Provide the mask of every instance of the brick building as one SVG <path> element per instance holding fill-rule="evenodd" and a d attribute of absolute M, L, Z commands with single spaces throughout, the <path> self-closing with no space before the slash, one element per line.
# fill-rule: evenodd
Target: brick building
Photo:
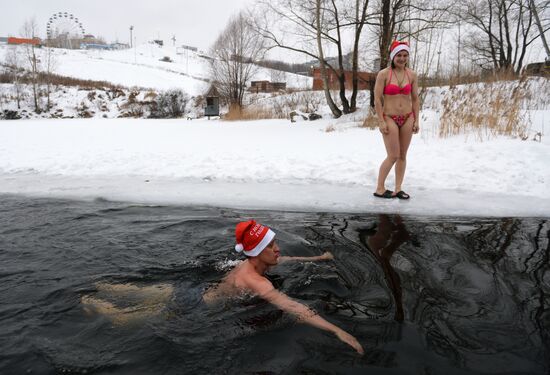
<path fill-rule="evenodd" d="M 264 81 L 252 81 L 250 86 L 249 91 L 255 93 L 261 93 L 259 92 L 266 93 L 273 92 L 286 89 L 286 83 L 284 82 L 271 82 L 266 80 Z"/>
<path fill-rule="evenodd" d="M 377 73 L 363 72 L 358 72 L 358 90 L 368 90 L 373 87 L 375 82 Z M 321 73 L 320 68 L 312 68 L 313 78 L 313 90 L 323 90 L 323 81 L 321 77 Z M 333 90 L 340 90 L 339 82 L 337 77 L 331 69 L 327 69 L 328 80 L 330 89 Z M 345 71 L 345 87 L 348 91 L 352 89 L 352 71 Z"/>

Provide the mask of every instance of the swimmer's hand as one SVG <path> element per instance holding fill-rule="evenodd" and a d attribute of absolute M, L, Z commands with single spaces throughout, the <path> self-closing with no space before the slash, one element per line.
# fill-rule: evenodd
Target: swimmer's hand
<path fill-rule="evenodd" d="M 357 352 L 358 354 L 362 355 L 364 354 L 364 350 L 363 348 L 356 338 L 348 333 L 341 329 L 337 329 L 335 333 L 338 338 L 343 342 L 354 348 Z"/>
<path fill-rule="evenodd" d="M 319 260 L 330 260 L 334 259 L 334 257 L 332 253 L 328 251 L 325 251 L 320 257 L 319 255 Z"/>

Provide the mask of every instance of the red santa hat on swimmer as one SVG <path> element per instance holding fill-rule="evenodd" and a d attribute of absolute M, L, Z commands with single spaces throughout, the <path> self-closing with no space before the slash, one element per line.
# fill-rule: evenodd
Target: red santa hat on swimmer
<path fill-rule="evenodd" d="M 394 57 L 401 51 L 405 50 L 406 51 L 410 54 L 410 50 L 409 43 L 407 42 L 394 41 L 391 45 L 390 48 L 390 61 L 393 61 Z"/>
<path fill-rule="evenodd" d="M 260 254 L 275 237 L 275 233 L 267 227 L 260 224 L 253 220 L 237 224 L 235 232 L 236 240 L 237 243 L 234 249 L 238 252 L 243 252 L 245 255 L 254 257 Z"/>

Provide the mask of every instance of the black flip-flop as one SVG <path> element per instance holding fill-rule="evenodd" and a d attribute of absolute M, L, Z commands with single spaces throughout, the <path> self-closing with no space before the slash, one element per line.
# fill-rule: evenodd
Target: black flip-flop
<path fill-rule="evenodd" d="M 410 195 L 406 193 L 403 191 L 398 191 L 400 192 L 396 193 L 395 197 L 399 198 L 400 199 L 406 200 L 410 198 Z"/>
<path fill-rule="evenodd" d="M 393 192 L 390 190 L 386 190 L 384 193 L 380 194 L 379 194 L 375 192 L 372 194 L 376 197 L 381 198 L 391 199 L 394 198 Z"/>

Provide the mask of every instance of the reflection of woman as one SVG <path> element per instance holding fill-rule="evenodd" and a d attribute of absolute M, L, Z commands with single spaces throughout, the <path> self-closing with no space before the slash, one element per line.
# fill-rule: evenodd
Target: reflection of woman
<path fill-rule="evenodd" d="M 390 259 L 400 246 L 410 238 L 409 234 L 399 215 L 395 215 L 393 223 L 388 215 L 382 213 L 379 217 L 378 228 L 374 234 L 364 232 L 361 239 L 366 245 L 381 265 L 394 298 L 396 306 L 395 320 L 402 321 L 404 317 L 402 298 L 402 291 L 399 276 L 390 264 Z"/>
<path fill-rule="evenodd" d="M 402 186 L 406 167 L 406 157 L 413 133 L 418 133 L 419 129 L 418 118 L 419 104 L 416 73 L 407 67 L 409 56 L 409 43 L 396 41 L 391 45 L 390 54 L 391 66 L 380 71 L 377 76 L 374 92 L 375 98 L 375 107 L 379 122 L 379 129 L 382 134 L 387 154 L 386 158 L 380 166 L 376 190 L 373 195 L 382 198 L 389 198 L 410 199 L 409 195 L 402 190 Z M 395 164 L 395 191 L 385 189 L 385 181 L 391 169 Z"/>

